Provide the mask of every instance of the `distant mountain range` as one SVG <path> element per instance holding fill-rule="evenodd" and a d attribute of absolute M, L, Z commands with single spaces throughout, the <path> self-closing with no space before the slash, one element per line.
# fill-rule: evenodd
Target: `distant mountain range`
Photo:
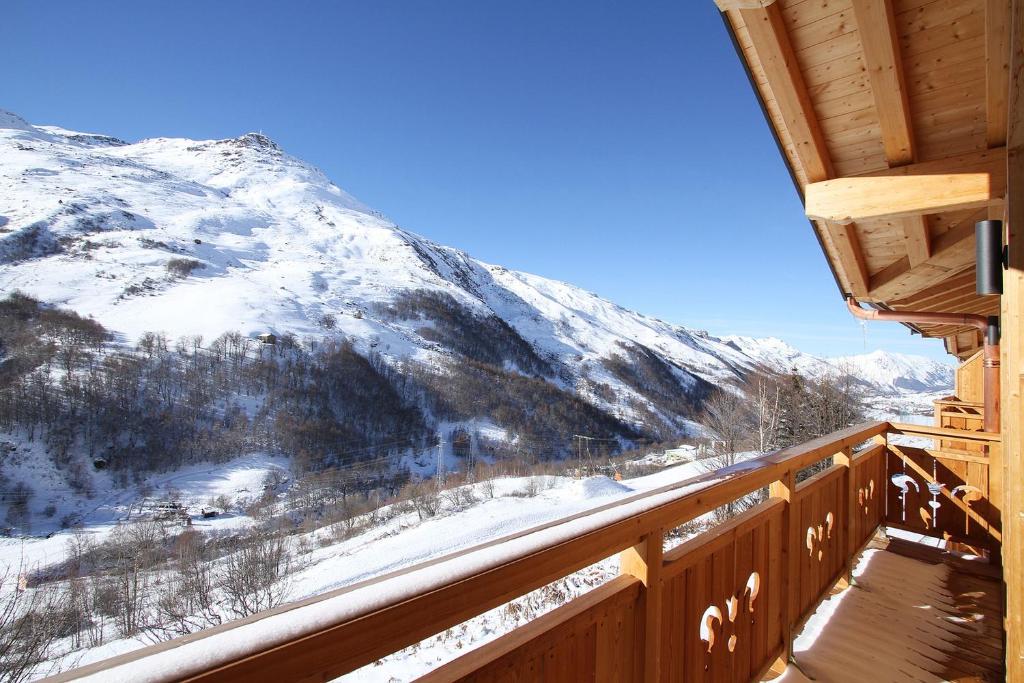
<path fill-rule="evenodd" d="M 701 388 L 735 379 L 760 366 L 817 377 L 849 368 L 871 395 L 893 397 L 952 389 L 952 367 L 920 357 L 883 352 L 831 359 L 808 355 L 779 340 L 713 336 L 636 313 L 572 285 L 486 263 L 401 228 L 339 189 L 318 169 L 290 155 L 263 134 L 252 133 L 228 140 L 149 139 L 130 143 L 108 136 L 29 124 L 15 114 L 0 112 L 0 292 L 20 291 L 95 318 L 130 344 L 146 331 L 164 331 L 172 337 L 201 334 L 207 341 L 231 329 L 251 336 L 264 332 L 314 338 L 345 334 L 362 354 L 376 354 L 392 363 L 409 360 L 430 364 L 461 357 L 502 365 L 507 370 L 536 376 L 627 422 L 654 413 L 684 431 L 687 419 L 664 395 L 698 396 Z"/>

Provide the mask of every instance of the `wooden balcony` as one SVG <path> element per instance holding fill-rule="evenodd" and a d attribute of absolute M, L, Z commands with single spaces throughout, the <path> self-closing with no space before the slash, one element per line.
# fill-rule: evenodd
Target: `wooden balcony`
<path fill-rule="evenodd" d="M 1000 548 L 1001 467 L 999 435 L 877 422 L 854 427 L 738 465 L 534 528 L 379 578 L 62 674 L 52 680 L 211 681 L 329 680 L 355 670 L 598 561 L 620 554 L 621 576 L 432 672 L 422 680 L 752 681 L 771 675 L 792 655 L 799 666 L 801 652 L 792 648 L 802 624 L 863 564 L 862 551 L 884 525 L 965 543 L 995 558 Z M 766 487 L 768 499 L 727 522 L 666 551 L 666 533 L 688 521 Z M 886 623 L 843 624 L 843 610 L 836 610 L 825 629 L 872 630 L 913 657 L 918 648 L 912 620 L 893 619 Z M 963 645 L 930 652 L 924 669 L 937 677 L 951 671 L 978 671 L 955 663 L 959 652 L 972 650 L 969 629 L 951 623 L 945 640 L 963 639 Z M 992 612 L 981 636 L 993 657 L 1000 659 L 1001 622 Z M 978 451 L 942 450 L 936 443 L 949 438 L 979 445 Z M 823 461 L 828 467 L 800 482 L 800 472 Z M 907 446 L 906 437 L 931 439 L 937 447 Z M 965 595 L 982 593 L 969 583 L 949 586 Z M 880 679 L 899 679 L 899 671 L 881 672 Z M 985 605 L 993 605 L 991 586 L 985 590 Z M 991 574 L 999 564 L 981 564 Z M 934 561 L 923 556 L 908 562 Z"/>

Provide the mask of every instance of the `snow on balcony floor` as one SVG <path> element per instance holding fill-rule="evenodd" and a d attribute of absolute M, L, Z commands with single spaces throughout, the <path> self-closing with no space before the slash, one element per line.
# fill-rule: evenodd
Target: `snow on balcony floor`
<path fill-rule="evenodd" d="M 943 562 L 938 550 L 928 549 L 938 563 L 934 564 L 905 556 L 897 551 L 873 548 L 862 553 L 854 571 L 854 585 L 826 599 L 812 615 L 794 643 L 794 660 L 776 683 L 799 683 L 810 680 L 842 683 L 848 681 L 889 682 L 963 680 L 1002 680 L 1001 617 L 999 613 L 999 583 L 991 579 L 968 574 Z"/>

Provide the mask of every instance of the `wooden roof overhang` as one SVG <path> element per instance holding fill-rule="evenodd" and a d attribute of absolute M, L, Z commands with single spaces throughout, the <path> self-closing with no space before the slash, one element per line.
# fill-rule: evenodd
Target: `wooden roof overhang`
<path fill-rule="evenodd" d="M 1010 42 L 1010 0 L 716 0 L 735 42 L 842 293 L 882 308 L 999 315 L 999 297 L 979 297 L 974 290 L 974 224 L 986 218 L 1002 219 L 1005 194 Z M 948 351 L 964 358 L 981 344 L 980 333 L 967 327 L 914 325 L 924 336 L 944 338 Z"/>

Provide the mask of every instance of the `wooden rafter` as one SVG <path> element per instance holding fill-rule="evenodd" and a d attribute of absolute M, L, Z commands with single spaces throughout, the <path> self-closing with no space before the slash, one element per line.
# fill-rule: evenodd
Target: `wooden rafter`
<path fill-rule="evenodd" d="M 907 254 L 910 265 L 914 267 L 927 261 L 931 255 L 931 244 L 927 220 L 924 215 L 901 218 L 907 249 Z"/>
<path fill-rule="evenodd" d="M 767 80 L 767 87 L 778 107 L 801 165 L 810 183 L 834 177 L 832 163 L 785 25 L 778 2 L 764 7 L 738 10 L 747 30 L 751 44 Z"/>
<path fill-rule="evenodd" d="M 986 60 L 986 141 L 990 148 L 1002 146 L 1006 144 L 1007 122 L 1007 97 L 1009 89 L 1010 21 L 1009 0 L 986 0 Z"/>
<path fill-rule="evenodd" d="M 891 0 L 853 0 L 852 5 L 863 49 L 863 56 L 879 121 L 886 161 L 890 167 L 905 165 L 916 161 L 915 145 L 908 94 L 899 51 L 899 39 Z M 931 255 L 930 236 L 926 216 L 920 215 L 896 219 L 902 225 L 910 266 L 914 267 L 926 261 Z"/>
<path fill-rule="evenodd" d="M 828 235 L 837 255 L 849 289 L 848 293 L 859 298 L 863 298 L 867 296 L 869 288 L 869 275 L 857 234 L 854 226 L 824 222 L 817 223 Z"/>
<path fill-rule="evenodd" d="M 915 158 L 913 130 L 911 125 L 909 101 L 899 51 L 899 38 L 896 31 L 895 20 L 891 2 L 886 0 L 853 0 L 852 5 L 863 49 L 863 57 L 870 81 L 874 101 L 878 114 L 879 122 L 886 159 L 890 166 L 897 166 L 913 162 Z"/>

